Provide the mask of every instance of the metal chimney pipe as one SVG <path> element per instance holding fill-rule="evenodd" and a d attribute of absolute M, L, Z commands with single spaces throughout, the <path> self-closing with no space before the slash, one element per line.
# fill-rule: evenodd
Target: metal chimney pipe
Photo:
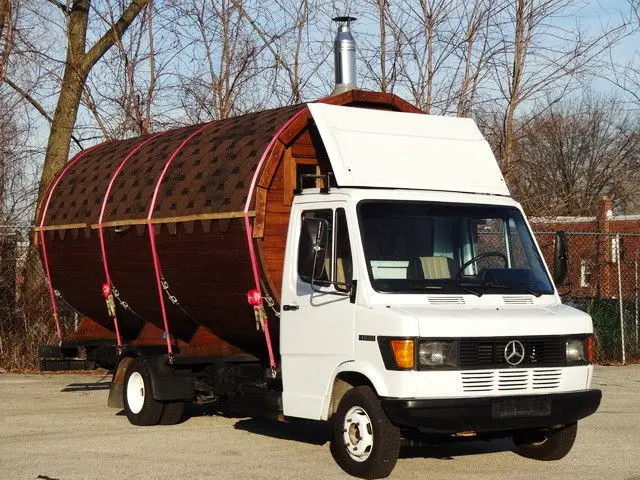
<path fill-rule="evenodd" d="M 339 24 L 337 34 L 334 43 L 335 77 L 335 86 L 332 95 L 336 95 L 357 88 L 356 81 L 355 48 L 355 41 L 351 33 L 350 24 L 357 18 L 349 16 L 334 17 L 333 20 Z"/>

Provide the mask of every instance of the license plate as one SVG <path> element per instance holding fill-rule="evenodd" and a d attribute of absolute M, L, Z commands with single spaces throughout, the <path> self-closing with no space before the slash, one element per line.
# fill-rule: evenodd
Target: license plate
<path fill-rule="evenodd" d="M 538 417 L 549 416 L 551 413 L 551 404 L 549 398 L 541 397 L 528 397 L 526 398 L 511 398 L 496 400 L 492 401 L 492 417 L 497 419 L 525 417 Z"/>

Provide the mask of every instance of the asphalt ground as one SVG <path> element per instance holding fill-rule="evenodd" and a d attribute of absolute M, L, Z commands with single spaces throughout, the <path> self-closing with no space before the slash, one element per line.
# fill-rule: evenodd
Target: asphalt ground
<path fill-rule="evenodd" d="M 195 407 L 190 408 L 191 418 L 176 426 L 137 427 L 130 424 L 122 413 L 106 406 L 109 377 L 92 375 L 30 375 L 0 374 L 0 479 L 88 480 L 93 479 L 317 479 L 350 478 L 340 470 L 331 457 L 328 445 L 328 428 L 326 424 L 310 422 L 281 423 L 252 419 L 223 417 Z M 391 479 L 573 479 L 640 480 L 640 364 L 622 367 L 595 367 L 594 386 L 603 390 L 603 401 L 598 413 L 580 422 L 578 436 L 573 450 L 565 459 L 554 462 L 539 462 L 522 458 L 511 452 L 513 445 L 509 440 L 478 441 L 430 446 L 405 445 Z"/>

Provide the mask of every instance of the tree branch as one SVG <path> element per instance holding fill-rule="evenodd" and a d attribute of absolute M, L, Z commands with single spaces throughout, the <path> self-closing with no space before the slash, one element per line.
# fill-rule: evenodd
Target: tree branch
<path fill-rule="evenodd" d="M 28 102 L 50 123 L 52 123 L 53 119 L 40 103 L 36 99 L 31 96 L 29 92 L 21 88 L 8 78 L 4 77 L 4 82 L 12 88 L 17 93 Z M 83 147 L 79 139 L 78 140 L 75 136 L 71 136 L 74 142 L 82 151 Z"/>
<path fill-rule="evenodd" d="M 45 0 L 49 3 L 60 9 L 67 15 L 69 14 L 71 10 L 68 6 L 57 0 Z"/>
<path fill-rule="evenodd" d="M 148 0 L 133 0 L 129 6 L 123 11 L 120 17 L 103 35 L 91 48 L 84 56 L 82 63 L 82 70 L 89 71 L 107 51 L 112 45 L 121 39 L 124 33 L 143 8 L 147 5 Z"/>

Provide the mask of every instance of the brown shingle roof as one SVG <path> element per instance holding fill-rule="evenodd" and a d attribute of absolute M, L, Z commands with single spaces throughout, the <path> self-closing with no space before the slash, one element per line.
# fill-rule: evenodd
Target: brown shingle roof
<path fill-rule="evenodd" d="M 240 211 L 244 208 L 250 184 L 259 160 L 274 135 L 283 124 L 305 105 L 299 104 L 240 116 L 210 123 L 181 149 L 170 165 L 160 188 L 153 217 L 158 218 L 175 217 L 196 214 Z M 106 143 L 89 152 L 68 170 L 57 186 L 48 209 L 44 225 L 91 224 L 97 222 L 105 193 L 116 169 L 139 144 L 149 139 L 144 137 Z M 146 218 L 153 193 L 161 172 L 169 158 L 182 142 L 205 124 L 169 130 L 150 140 L 127 160 L 114 183 L 106 205 L 103 222 L 137 220 Z"/>

